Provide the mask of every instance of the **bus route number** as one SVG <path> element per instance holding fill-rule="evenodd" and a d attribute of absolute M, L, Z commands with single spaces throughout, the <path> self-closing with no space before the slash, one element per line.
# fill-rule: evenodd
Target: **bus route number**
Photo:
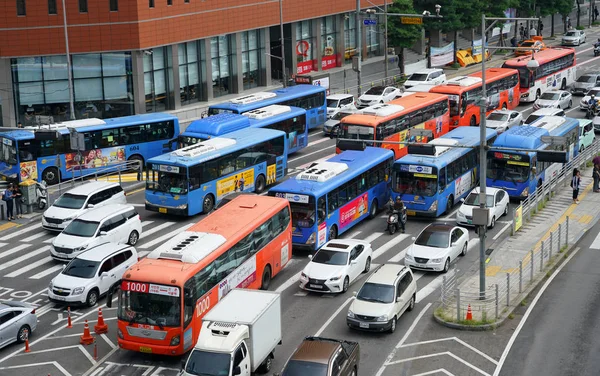
<path fill-rule="evenodd" d="M 144 283 L 139 283 L 125 282 L 125 288 L 124 290 L 128 291 L 145 293 L 148 292 L 148 285 Z"/>
<path fill-rule="evenodd" d="M 130 146 L 129 149 L 129 151 L 139 151 L 139 146 Z"/>
<path fill-rule="evenodd" d="M 203 315 L 210 307 L 210 296 L 208 296 L 202 300 L 197 302 L 196 305 L 196 316 L 199 317 Z"/>

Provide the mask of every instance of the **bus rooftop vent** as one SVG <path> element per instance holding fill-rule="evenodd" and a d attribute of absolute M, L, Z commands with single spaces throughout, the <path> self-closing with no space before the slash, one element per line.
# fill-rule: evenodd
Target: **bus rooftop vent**
<path fill-rule="evenodd" d="M 435 147 L 435 157 L 437 157 L 443 154 L 452 149 L 450 146 L 455 146 L 459 145 L 459 141 L 455 139 L 439 138 L 433 140 L 429 142 L 430 145 L 434 145 Z"/>
<path fill-rule="evenodd" d="M 566 122 L 566 118 L 559 116 L 542 116 L 534 121 L 534 122 L 530 124 L 532 126 L 545 129 L 551 132 L 562 125 Z"/>
<path fill-rule="evenodd" d="M 404 110 L 403 106 L 391 104 L 377 104 L 366 108 L 361 111 L 363 115 L 372 115 L 382 117 L 386 117 L 394 114 Z"/>
<path fill-rule="evenodd" d="M 202 260 L 212 252 L 225 243 L 226 239 L 221 235 L 217 234 L 200 232 L 184 231 L 160 246 L 146 256 L 149 259 L 167 259 L 179 261 L 186 263 L 196 263 Z"/>
<path fill-rule="evenodd" d="M 67 121 L 60 123 L 51 124 L 50 129 L 65 127 L 70 128 L 74 128 L 90 126 L 103 125 L 108 124 L 104 120 L 96 118 L 90 118 L 86 119 L 82 119 L 78 120 Z"/>
<path fill-rule="evenodd" d="M 446 84 L 452 86 L 458 86 L 465 87 L 481 83 L 482 79 L 478 77 L 460 76 L 454 78 L 447 81 Z"/>
<path fill-rule="evenodd" d="M 174 151 L 175 155 L 185 157 L 194 157 L 231 146 L 236 144 L 236 141 L 234 139 L 218 137 L 204 141 L 200 143 L 185 147 L 181 149 Z"/>
<path fill-rule="evenodd" d="M 243 113 L 242 115 L 249 117 L 249 118 L 258 120 L 267 118 L 275 116 L 286 113 L 291 111 L 291 108 L 289 106 L 277 105 L 273 105 L 265 107 Z"/>
<path fill-rule="evenodd" d="M 348 165 L 344 163 L 334 162 L 321 162 L 317 164 L 310 167 L 306 170 L 297 175 L 296 180 L 304 180 L 320 182 L 324 182 L 342 173 L 348 169 Z"/>
<path fill-rule="evenodd" d="M 267 99 L 272 98 L 276 96 L 276 94 L 271 92 L 258 92 L 252 94 L 232 99 L 231 102 L 233 104 L 237 104 L 239 105 L 251 103 Z"/>

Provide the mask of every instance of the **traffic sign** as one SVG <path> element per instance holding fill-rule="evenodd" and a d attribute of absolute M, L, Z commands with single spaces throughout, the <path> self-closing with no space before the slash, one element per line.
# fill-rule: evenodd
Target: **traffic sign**
<path fill-rule="evenodd" d="M 401 17 L 401 23 L 404 24 L 419 25 L 423 24 L 423 20 L 422 17 Z"/>
<path fill-rule="evenodd" d="M 377 20 L 375 19 L 364 19 L 363 21 L 364 25 L 375 25 L 377 24 Z"/>

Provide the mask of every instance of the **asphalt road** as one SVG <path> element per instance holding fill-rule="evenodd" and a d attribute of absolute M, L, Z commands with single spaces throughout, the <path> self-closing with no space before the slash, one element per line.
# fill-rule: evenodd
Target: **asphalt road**
<path fill-rule="evenodd" d="M 0 233 L 0 299 L 7 298 L 27 301 L 38 305 L 39 326 L 31 339 L 32 353 L 23 354 L 22 346 L 12 345 L 0 350 L 0 376 L 18 375 L 33 376 L 52 374 L 96 376 L 103 375 L 176 375 L 179 368 L 180 359 L 165 358 L 118 350 L 116 346 L 115 309 L 103 309 L 109 328 L 109 334 L 97 337 L 98 359 L 94 359 L 92 347 L 78 346 L 77 336 L 81 334 L 83 319 L 96 320 L 96 309 L 78 309 L 73 311 L 74 328 L 65 330 L 66 318 L 65 307 L 55 305 L 47 301 L 45 291 L 49 282 L 58 272 L 61 266 L 48 258 L 48 246 L 54 235 L 41 230 L 38 221 Z M 273 369 L 278 371 L 303 338 L 308 335 L 319 335 L 356 340 L 361 344 L 360 374 L 375 375 L 390 353 L 402 341 L 418 342 L 430 339 L 444 330 L 435 325 L 414 326 L 425 317 L 430 317 L 430 304 L 437 299 L 442 277 L 438 274 L 415 272 L 418 289 L 416 309 L 402 316 L 395 335 L 375 334 L 350 331 L 345 324 L 345 316 L 352 297 L 351 293 L 335 296 L 306 293 L 298 289 L 298 275 L 308 261 L 306 253 L 295 252 L 294 257 L 287 268 L 274 279 L 271 288 L 282 293 L 284 334 L 283 344 L 277 348 Z M 407 233 L 391 236 L 385 233 L 386 215 L 382 214 L 375 219 L 361 223 L 343 236 L 370 241 L 374 250 L 373 263 L 403 262 L 403 256 L 411 242 L 411 236 L 415 236 L 430 222 L 411 219 L 407 226 Z M 142 256 L 154 247 L 200 220 L 202 216 L 187 218 L 172 217 L 144 211 L 144 190 L 128 195 L 128 201 L 138 207 L 143 223 L 143 235 L 137 247 Z M 327 159 L 335 153 L 334 140 L 324 137 L 320 129 L 310 132 L 308 147 L 289 158 L 291 175 L 316 161 Z M 454 265 L 455 272 L 461 273 L 476 264 L 478 259 L 478 241 L 474 232 L 470 231 L 471 240 L 468 254 Z M 385 375 L 412 375 L 422 372 L 421 359 L 399 363 L 387 368 Z M 590 42 L 578 48 L 579 74 L 597 69 Z M 506 217 L 498 221 L 496 228 L 489 233 L 487 247 L 511 219 Z M 575 108 L 568 110 L 568 116 L 582 117 L 584 113 Z M 519 108 L 527 116 L 531 111 L 531 104 Z M 364 275 L 349 290 L 356 291 L 364 279 Z M 453 212 L 438 221 L 453 221 Z M 457 368 L 456 375 L 469 375 Z M 597 36 L 590 33 L 587 40 L 594 40 Z M 575 106 L 580 98 L 574 98 Z"/>

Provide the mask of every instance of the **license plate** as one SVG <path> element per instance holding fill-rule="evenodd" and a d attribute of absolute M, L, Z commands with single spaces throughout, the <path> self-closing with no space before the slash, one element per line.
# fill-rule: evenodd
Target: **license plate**
<path fill-rule="evenodd" d="M 469 224 L 472 224 L 472 220 L 467 220 L 468 225 Z"/>
<path fill-rule="evenodd" d="M 55 296 L 54 299 L 57 300 L 63 301 L 67 299 L 66 298 L 61 296 Z"/>
<path fill-rule="evenodd" d="M 417 267 L 421 268 L 425 268 L 427 266 L 424 264 L 417 264 Z"/>
<path fill-rule="evenodd" d="M 309 287 L 312 288 L 322 289 L 323 287 L 324 286 L 313 284 L 309 284 Z"/>
<path fill-rule="evenodd" d="M 167 213 L 167 209 L 165 208 L 159 208 L 159 213 L 165 213 L 165 214 Z"/>
<path fill-rule="evenodd" d="M 58 225 L 53 223 L 48 223 L 46 224 L 50 227 L 58 227 Z"/>
<path fill-rule="evenodd" d="M 363 322 L 359 323 L 359 327 L 362 328 L 367 328 L 367 329 L 369 328 L 369 324 L 367 323 L 361 323 Z"/>
<path fill-rule="evenodd" d="M 152 349 L 149 347 L 140 346 L 139 351 L 145 353 L 152 353 Z"/>
<path fill-rule="evenodd" d="M 411 216 L 415 216 L 416 214 L 416 212 L 414 211 L 409 211 L 411 210 L 407 211 L 407 215 Z"/>

